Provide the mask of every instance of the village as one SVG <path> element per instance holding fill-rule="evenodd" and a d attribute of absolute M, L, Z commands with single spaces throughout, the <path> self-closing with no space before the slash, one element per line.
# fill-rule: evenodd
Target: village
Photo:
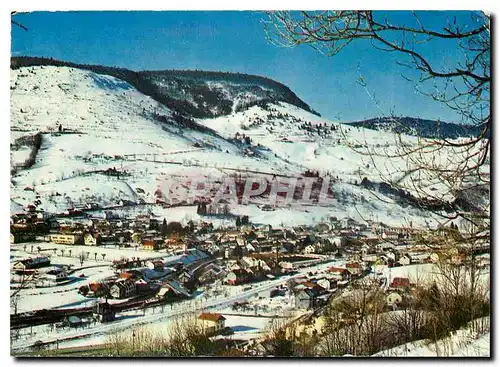
<path fill-rule="evenodd" d="M 254 226 L 245 218 L 237 218 L 235 226 L 214 228 L 212 223 L 190 221 L 186 225 L 150 214 L 143 214 L 128 218 L 94 218 L 90 216 L 50 217 L 41 212 L 26 211 L 11 215 L 11 331 L 13 335 L 13 347 L 23 351 L 40 345 L 49 346 L 67 339 L 86 337 L 103 325 L 129 325 L 130 317 L 142 317 L 145 322 L 155 322 L 189 308 L 194 311 L 199 322 L 215 336 L 235 333 L 225 322 L 231 314 L 264 317 L 288 314 L 299 316 L 319 310 L 358 279 L 370 276 L 376 278 L 386 294 L 388 308 L 395 309 L 404 304 L 404 297 L 413 284 L 409 276 L 398 276 L 398 269 L 420 266 L 431 266 L 445 257 L 457 265 L 466 258 L 457 246 L 429 246 L 418 239 L 420 231 L 411 227 L 391 227 L 375 222 L 359 223 L 350 218 L 340 219 L 334 217 L 314 226 L 298 226 L 287 228 L 274 228 L 269 225 Z M 489 267 L 489 246 L 479 258 L 481 267 Z M 251 334 L 243 337 L 246 343 L 261 334 Z M 53 337 L 54 325 L 56 330 L 67 330 L 62 334 Z M 446 231 L 459 230 L 452 225 Z"/>

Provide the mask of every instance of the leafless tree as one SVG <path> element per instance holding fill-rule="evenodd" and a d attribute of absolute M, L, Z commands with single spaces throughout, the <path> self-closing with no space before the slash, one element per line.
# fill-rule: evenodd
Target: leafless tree
<path fill-rule="evenodd" d="M 266 329 L 266 335 L 265 340 L 263 343 L 269 355 L 281 357 L 290 357 L 296 355 L 297 339 L 295 325 L 285 318 L 274 317 Z"/>
<path fill-rule="evenodd" d="M 349 339 L 349 344 L 352 348 L 350 354 L 358 355 L 363 354 L 371 354 L 376 348 L 377 341 L 380 341 L 381 327 L 381 320 L 380 316 L 383 311 L 384 302 L 385 300 L 384 295 L 377 281 L 371 278 L 363 278 L 354 282 L 352 291 L 340 299 L 333 309 L 341 313 L 345 325 L 348 325 L 347 331 Z"/>
<path fill-rule="evenodd" d="M 480 236 L 489 238 L 490 179 L 489 162 L 491 125 L 490 104 L 490 83 L 491 79 L 490 60 L 490 17 L 482 12 L 470 12 L 470 19 L 444 14 L 442 25 L 428 24 L 428 19 L 423 12 L 411 12 L 409 17 L 399 17 L 393 13 L 380 11 L 304 11 L 300 12 L 275 11 L 267 13 L 267 18 L 264 22 L 268 38 L 273 43 L 283 47 L 293 47 L 305 44 L 328 56 L 336 56 L 346 48 L 358 43 L 368 43 L 379 51 L 392 53 L 404 71 L 402 77 L 414 83 L 417 91 L 455 112 L 463 123 L 475 128 L 475 137 L 450 140 L 445 138 L 435 139 L 420 137 L 413 139 L 401 134 L 395 134 L 395 144 L 390 146 L 371 146 L 365 141 L 353 141 L 343 128 L 343 135 L 350 146 L 365 157 L 369 163 L 377 169 L 381 182 L 385 182 L 414 198 L 416 204 L 443 216 L 442 226 L 452 219 L 459 218 L 475 227 L 474 237 Z M 436 43 L 459 56 L 444 65 L 431 58 L 425 48 L 429 43 Z M 359 82 L 370 94 L 367 83 L 361 76 Z M 400 124 L 395 117 L 394 124 Z"/>
<path fill-rule="evenodd" d="M 85 252 L 82 251 L 79 255 L 78 258 L 80 262 L 81 266 L 83 266 L 83 264 L 86 258 Z"/>
<path fill-rule="evenodd" d="M 22 24 L 14 20 L 14 15 L 15 16 L 20 13 L 16 11 L 11 11 L 11 24 L 16 26 L 26 31 L 28 31 L 28 28 Z"/>
<path fill-rule="evenodd" d="M 451 258 L 443 258 L 437 265 L 437 269 L 435 272 L 436 286 L 439 293 L 439 307 L 436 311 L 441 322 L 446 324 L 447 329 L 453 330 L 489 313 L 489 285 L 482 280 L 483 275 L 481 269 L 478 265 L 476 255 L 459 254 Z"/>
<path fill-rule="evenodd" d="M 18 294 L 14 294 L 16 295 L 11 295 L 10 300 L 10 304 L 13 309 L 14 307 L 14 315 L 17 315 L 18 310 L 18 306 L 20 295 Z"/>
<path fill-rule="evenodd" d="M 413 297 L 406 296 L 406 304 L 402 309 L 397 312 L 389 314 L 386 320 L 390 329 L 392 330 L 392 334 L 397 344 L 402 344 L 419 339 L 420 335 L 420 330 L 424 324 L 425 320 L 425 311 L 417 306 L 417 300 Z"/>
<path fill-rule="evenodd" d="M 110 351 L 113 355 L 128 356 L 162 356 L 183 357 L 206 356 L 215 355 L 216 351 L 215 346 L 204 329 L 196 322 L 195 315 L 188 314 L 181 317 L 175 318 L 164 332 L 155 332 L 145 327 L 141 327 L 122 333 L 115 331 L 109 334 L 108 339 L 108 343 L 110 346 Z"/>
<path fill-rule="evenodd" d="M 18 309 L 18 305 L 22 291 L 32 286 L 35 282 L 37 278 L 35 272 L 29 273 L 24 272 L 20 274 L 18 281 L 15 284 L 15 288 L 11 289 L 10 298 L 10 305 L 14 310 L 14 314 L 17 315 Z"/>

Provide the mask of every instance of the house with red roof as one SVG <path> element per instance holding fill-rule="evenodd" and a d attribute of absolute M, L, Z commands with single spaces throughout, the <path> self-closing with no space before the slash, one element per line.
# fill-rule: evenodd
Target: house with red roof
<path fill-rule="evenodd" d="M 395 277 L 392 281 L 389 287 L 389 288 L 394 289 L 406 289 L 411 287 L 411 284 L 409 279 L 408 278 L 400 277 Z"/>
<path fill-rule="evenodd" d="M 328 273 L 332 274 L 334 279 L 339 280 L 344 280 L 349 278 L 351 276 L 350 275 L 349 271 L 345 268 L 333 267 L 331 267 L 327 269 Z"/>
<path fill-rule="evenodd" d="M 350 274 L 354 276 L 358 276 L 362 274 L 363 270 L 363 268 L 360 263 L 349 263 L 345 265 Z"/>

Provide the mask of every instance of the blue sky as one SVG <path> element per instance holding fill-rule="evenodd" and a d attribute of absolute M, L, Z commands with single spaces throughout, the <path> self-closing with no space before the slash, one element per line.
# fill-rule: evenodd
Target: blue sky
<path fill-rule="evenodd" d="M 406 70 L 397 64 L 393 54 L 377 51 L 370 44 L 359 42 L 351 45 L 335 57 L 329 58 L 306 46 L 289 49 L 272 45 L 266 40 L 262 19 L 264 15 L 258 12 L 227 11 L 223 12 L 38 12 L 17 15 L 15 19 L 30 29 L 26 32 L 16 26 L 12 27 L 12 42 L 11 51 L 13 55 L 45 56 L 68 61 L 124 67 L 136 70 L 169 69 L 196 69 L 240 72 L 265 76 L 283 83 L 289 87 L 304 101 L 327 118 L 344 121 L 354 121 L 394 113 L 399 115 L 453 121 L 457 119 L 451 111 L 415 92 L 412 84 L 402 78 L 401 73 Z M 457 49 L 452 45 L 436 43 L 424 49 L 432 60 L 446 64 L 446 60 L 457 58 Z M 432 24 L 440 24 L 445 13 L 428 12 L 422 16 Z M 367 92 L 357 81 L 360 74 L 367 83 L 370 92 L 379 103 L 374 102 Z M 409 13 L 399 12 L 392 14 L 393 19 L 408 20 Z M 460 13 L 462 17 L 470 17 L 468 13 Z"/>

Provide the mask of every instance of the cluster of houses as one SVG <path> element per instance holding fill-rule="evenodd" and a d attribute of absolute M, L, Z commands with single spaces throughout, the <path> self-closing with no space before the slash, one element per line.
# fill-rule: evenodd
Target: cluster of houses
<path fill-rule="evenodd" d="M 329 268 L 326 272 L 298 280 L 294 288 L 295 304 L 297 308 L 315 308 L 326 302 L 330 294 L 347 285 L 350 281 L 370 272 L 382 274 L 384 268 L 439 261 L 445 257 L 455 263 L 460 263 L 464 257 L 457 248 L 446 250 L 432 249 L 417 242 L 417 231 L 411 228 L 390 227 L 381 223 L 369 222 L 361 224 L 350 218 L 340 220 L 334 217 L 314 226 L 296 226 L 292 228 L 274 228 L 268 225 L 256 226 L 246 223 L 238 227 L 214 229 L 213 225 L 203 222 L 195 223 L 191 222 L 184 226 L 177 222 L 168 222 L 150 215 L 138 215 L 131 219 L 107 218 L 73 219 L 46 218 L 42 213 L 28 213 L 11 216 L 11 242 L 15 243 L 42 234 L 45 240 L 53 243 L 69 245 L 105 246 L 109 245 L 132 246 L 151 251 L 159 251 L 172 257 L 161 258 L 121 260 L 114 264 L 118 275 L 109 280 L 80 287 L 80 293 L 90 296 L 104 296 L 120 299 L 149 294 L 161 298 L 173 296 L 187 298 L 196 287 L 217 282 L 229 285 L 238 285 L 274 278 L 283 274 L 295 272 L 302 262 L 314 263 L 326 259 L 336 258 L 345 260 L 345 266 Z M 37 268 L 47 268 L 43 277 L 59 282 L 68 278 L 66 269 L 50 267 L 50 259 L 39 257 L 16 262 L 13 266 L 14 271 L 25 271 Z M 395 280 L 389 289 L 395 291 L 389 303 L 395 305 L 398 301 L 397 290 L 406 285 L 405 281 Z M 192 264 L 200 265 L 193 269 Z"/>
<path fill-rule="evenodd" d="M 11 216 L 11 243 L 30 242 L 38 239 L 57 244 L 72 245 L 103 246 L 131 246 L 153 251 L 164 250 L 171 252 L 184 251 L 188 248 L 188 240 L 185 235 L 197 229 L 211 228 L 205 224 L 196 226 L 192 223 L 184 226 L 177 222 L 167 223 L 165 219 L 161 221 L 150 215 L 138 215 L 132 219 L 104 218 L 77 219 L 57 218 L 47 218 L 41 213 L 22 213 Z"/>
<path fill-rule="evenodd" d="M 334 217 L 329 221 L 313 226 L 298 226 L 291 228 L 273 228 L 269 226 L 245 226 L 235 229 L 212 231 L 205 235 L 197 244 L 214 256 L 226 259 L 237 259 L 257 253 L 273 253 L 277 252 L 284 255 L 301 254 L 307 255 L 314 254 L 336 254 L 347 257 L 358 254 L 365 257 L 365 261 L 370 261 L 369 255 L 375 255 L 386 263 L 406 265 L 410 263 L 421 263 L 434 256 L 425 246 L 418 246 L 415 240 L 416 231 L 410 228 L 404 228 L 390 227 L 380 223 L 373 223 L 361 224 L 350 218 L 339 220 Z"/>
<path fill-rule="evenodd" d="M 43 240 L 59 244 L 72 245 L 105 246 L 110 245 L 131 246 L 153 251 L 165 250 L 175 252 L 199 245 L 216 257 L 232 258 L 246 256 L 253 253 L 278 252 L 285 254 L 317 254 L 332 253 L 340 246 L 345 244 L 347 238 L 362 238 L 371 235 L 384 239 L 402 239 L 409 234 L 403 234 L 401 229 L 391 229 L 369 224 L 360 224 L 350 218 L 339 220 L 334 217 L 328 221 L 312 227 L 299 226 L 287 229 L 262 226 L 242 225 L 238 228 L 231 228 L 214 230 L 213 225 L 204 222 L 196 223 L 191 222 L 184 226 L 177 222 L 166 222 L 165 218 L 160 219 L 148 214 L 138 215 L 130 219 L 120 219 L 107 214 L 106 218 L 73 219 L 63 218 L 46 218 L 43 213 L 22 213 L 11 216 L 11 243 L 34 241 L 36 235 L 44 234 Z"/>
<path fill-rule="evenodd" d="M 110 297 L 116 299 L 121 299 L 130 298 L 139 295 L 154 295 L 158 298 L 162 299 L 170 297 L 189 297 L 199 284 L 195 275 L 198 269 L 203 269 L 203 265 L 210 262 L 208 255 L 196 249 L 189 249 L 185 254 L 163 259 L 155 259 L 139 262 L 129 262 L 126 268 L 118 267 L 117 275 L 104 281 L 94 282 L 79 288 L 79 293 L 89 297 Z"/>
<path fill-rule="evenodd" d="M 244 256 L 237 260 L 228 260 L 226 264 L 227 273 L 224 279 L 224 283 L 231 285 L 238 285 L 247 283 L 253 281 L 258 281 L 266 279 L 272 279 L 276 275 L 281 272 L 281 268 L 273 269 L 270 267 L 275 267 L 276 260 L 267 261 L 253 257 Z M 269 262 L 272 266 L 268 265 Z"/>
<path fill-rule="evenodd" d="M 56 284 L 60 282 L 68 279 L 68 272 L 66 268 L 58 266 L 51 266 L 50 258 L 43 256 L 39 256 L 35 257 L 32 257 L 20 260 L 14 262 L 11 269 L 13 273 L 19 276 L 34 275 L 36 279 L 42 282 L 47 282 Z"/>
<path fill-rule="evenodd" d="M 42 212 L 37 213 L 28 211 L 24 212 L 20 212 L 12 215 L 10 221 L 10 243 L 13 244 L 15 243 L 30 242 L 35 240 L 37 234 L 43 234 L 48 233 L 49 227 L 46 221 L 46 215 Z"/>
<path fill-rule="evenodd" d="M 223 231 L 214 231 L 205 235 L 199 245 L 216 257 L 221 257 L 227 259 L 233 259 L 248 256 L 254 253 L 269 253 L 292 254 L 331 253 L 342 240 L 340 236 L 325 232 L 320 235 L 316 232 L 316 228 L 299 227 L 291 228 L 273 228 L 269 226 L 254 227 L 250 226 L 243 226 L 237 229 L 230 229 Z"/>
<path fill-rule="evenodd" d="M 330 296 L 339 290 L 347 287 L 350 282 L 363 276 L 369 273 L 370 269 L 364 263 L 348 262 L 342 267 L 330 267 L 325 271 L 318 273 L 306 275 L 294 279 L 288 286 L 294 297 L 294 306 L 298 309 L 314 309 L 326 304 Z"/>

